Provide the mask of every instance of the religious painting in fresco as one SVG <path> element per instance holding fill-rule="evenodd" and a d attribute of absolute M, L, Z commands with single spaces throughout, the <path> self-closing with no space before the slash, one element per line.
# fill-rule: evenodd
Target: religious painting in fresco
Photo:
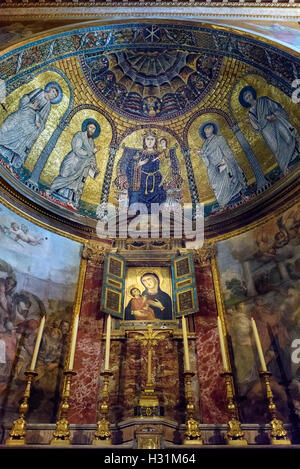
<path fill-rule="evenodd" d="M 146 268 L 138 267 L 128 267 L 125 280 L 125 304 L 124 320 L 133 321 L 153 321 L 162 320 L 164 321 L 173 319 L 172 290 L 172 282 L 170 269 L 163 267 L 150 267 Z"/>
<path fill-rule="evenodd" d="M 55 421 L 59 397 L 59 389 L 70 328 L 80 260 L 80 244 L 61 237 L 38 227 L 1 206 L 0 211 L 0 409 L 1 421 L 11 421 L 16 417 L 19 403 L 24 393 L 26 380 L 24 373 L 30 365 L 38 328 L 42 316 L 46 314 L 46 322 L 36 366 L 38 376 L 33 385 L 28 414 L 28 422 L 51 422 Z"/>
<path fill-rule="evenodd" d="M 265 400 L 265 391 L 261 386 L 259 374 L 260 366 L 251 327 L 251 316 L 255 319 L 267 367 L 272 374 L 271 385 L 280 417 L 286 422 L 296 420 L 300 415 L 300 372 L 299 353 L 300 325 L 300 226 L 299 205 L 296 205 L 278 217 L 255 229 L 226 241 L 217 242 L 217 256 L 226 310 L 226 321 L 233 361 L 233 366 L 242 416 L 244 422 L 267 422 L 269 417 Z"/>

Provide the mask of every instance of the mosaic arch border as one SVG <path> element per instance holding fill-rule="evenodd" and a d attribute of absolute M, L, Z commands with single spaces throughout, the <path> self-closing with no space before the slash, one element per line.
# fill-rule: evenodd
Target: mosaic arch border
<path fill-rule="evenodd" d="M 47 43 L 51 43 L 47 55 L 49 60 L 46 69 L 43 61 L 43 70 L 51 68 L 51 63 L 63 57 L 56 56 L 52 60 L 50 58 L 54 48 L 54 42 L 59 37 L 64 37 L 69 36 L 76 31 L 82 33 L 97 29 L 107 30 L 116 26 L 118 30 L 133 24 L 159 24 L 173 27 L 184 26 L 192 30 L 204 30 L 209 32 L 213 31 L 223 35 L 236 35 L 236 37 L 245 37 L 245 32 L 234 28 L 215 25 L 208 23 L 199 23 L 184 21 L 172 21 L 171 25 L 164 20 L 144 19 L 138 20 L 126 20 L 105 22 L 94 21 L 88 24 L 84 23 L 69 25 L 62 28 L 58 28 L 32 37 L 1 51 L 0 58 L 0 64 L 7 58 L 13 57 L 14 55 L 19 54 L 19 58 L 23 51 L 28 50 L 31 46 L 35 46 Z M 287 54 L 296 58 L 300 61 L 300 54 L 289 48 L 270 40 L 256 34 L 246 33 L 246 39 L 258 42 L 265 46 L 267 44 L 270 48 L 274 48 L 283 55 Z M 65 217 L 56 213 L 54 217 L 52 212 L 44 207 L 42 211 L 44 217 L 55 218 L 59 224 L 66 227 L 66 230 L 57 229 L 64 235 L 70 237 L 74 236 L 70 232 L 73 228 L 69 231 L 66 225 L 66 221 Z M 22 190 L 17 190 L 19 197 L 21 192 L 22 204 L 30 206 L 36 212 L 41 212 L 41 207 L 37 207 L 36 202 L 31 198 L 30 202 L 28 201 L 29 195 L 22 194 Z M 227 233 L 219 236 L 214 232 L 211 239 L 215 240 L 224 239 L 233 235 L 236 230 L 232 230 Z M 82 232 L 82 225 L 76 220 L 71 220 L 75 229 Z M 38 69 L 38 65 L 30 69 L 23 70 L 21 77 L 30 72 L 33 73 Z M 9 78 L 8 82 L 8 86 L 20 77 L 14 75 Z M 79 236 L 80 239 L 86 239 L 86 237 L 92 237 L 90 233 L 83 233 L 83 237 Z M 251 228 L 246 225 L 241 228 L 244 231 Z M 19 62 L 17 60 L 17 68 L 20 72 Z M 76 54 L 78 55 L 82 54 L 82 49 Z M 9 181 L 9 184 L 13 185 L 13 181 Z M 9 192 L 15 192 L 10 188 Z M 70 224 L 70 219 L 66 220 Z M 253 227 L 253 222 L 249 226 Z M 36 218 L 34 222 L 38 223 Z M 8 191 L 6 186 L 5 192 Z M 49 33 L 53 34 L 49 37 Z"/>

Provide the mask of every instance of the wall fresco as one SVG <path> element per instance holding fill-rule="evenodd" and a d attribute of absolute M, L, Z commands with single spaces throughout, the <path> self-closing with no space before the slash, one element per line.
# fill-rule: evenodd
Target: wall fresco
<path fill-rule="evenodd" d="M 0 219 L 0 286 L 1 290 L 0 311 L 0 342 L 1 346 L 0 371 L 0 408 L 2 421 L 10 421 L 17 416 L 18 404 L 24 393 L 26 377 L 24 373 L 30 365 L 38 328 L 42 316 L 46 314 L 46 322 L 36 368 L 39 375 L 32 389 L 28 419 L 33 422 L 55 421 L 60 389 L 60 380 L 65 357 L 72 317 L 73 304 L 76 288 L 80 258 L 81 244 L 64 238 L 38 227 L 10 211 L 1 204 Z"/>

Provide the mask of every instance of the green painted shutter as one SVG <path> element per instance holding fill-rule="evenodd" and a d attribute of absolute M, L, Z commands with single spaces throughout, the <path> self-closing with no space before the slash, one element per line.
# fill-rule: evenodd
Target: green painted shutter
<path fill-rule="evenodd" d="M 102 311 L 119 319 L 122 319 L 123 315 L 124 299 L 124 290 L 126 262 L 123 257 L 113 253 L 108 253 L 105 260 L 104 271 L 101 305 Z"/>
<path fill-rule="evenodd" d="M 173 293 L 173 299 L 175 310 L 175 316 L 177 317 L 194 313 L 198 311 L 198 303 L 194 271 L 193 255 L 190 253 L 174 258 L 172 261 L 172 271 Z"/>

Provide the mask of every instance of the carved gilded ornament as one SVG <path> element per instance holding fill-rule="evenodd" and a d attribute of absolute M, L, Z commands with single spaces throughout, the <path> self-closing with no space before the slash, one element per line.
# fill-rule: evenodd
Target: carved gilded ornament
<path fill-rule="evenodd" d="M 82 257 L 84 260 L 92 262 L 94 264 L 100 265 L 104 263 L 106 255 L 106 254 L 109 250 L 109 247 L 105 247 L 101 245 L 95 244 L 85 244 L 82 251 Z"/>
<path fill-rule="evenodd" d="M 208 242 L 204 242 L 204 244 L 202 248 L 193 251 L 194 257 L 194 262 L 200 266 L 204 266 L 210 264 L 211 260 L 216 257 L 216 252 L 215 245 L 212 243 Z"/>

